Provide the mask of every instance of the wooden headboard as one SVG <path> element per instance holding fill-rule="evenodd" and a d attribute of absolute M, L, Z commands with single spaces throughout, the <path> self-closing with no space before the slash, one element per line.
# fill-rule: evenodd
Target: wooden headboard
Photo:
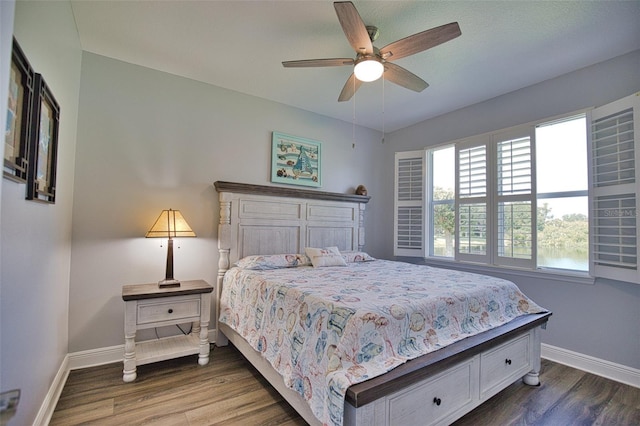
<path fill-rule="evenodd" d="M 214 185 L 219 194 L 220 210 L 220 218 L 218 228 L 218 242 L 219 256 L 216 294 L 216 331 L 219 312 L 219 299 L 224 274 L 234 262 L 246 256 L 258 254 L 304 253 L 305 247 L 319 247 L 336 246 L 342 251 L 361 250 L 364 244 L 364 211 L 370 197 L 350 194 L 342 194 L 310 190 L 217 181 Z M 222 344 L 226 344 L 226 339 L 218 332 L 216 343 L 220 344 L 218 339 L 224 339 Z"/>

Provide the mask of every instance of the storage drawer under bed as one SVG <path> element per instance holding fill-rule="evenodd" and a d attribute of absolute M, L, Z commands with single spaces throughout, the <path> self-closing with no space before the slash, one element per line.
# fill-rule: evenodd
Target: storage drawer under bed
<path fill-rule="evenodd" d="M 480 395 L 481 399 L 488 398 L 504 388 L 504 384 L 510 384 L 530 371 L 532 367 L 531 361 L 530 340 L 530 335 L 526 334 L 516 339 L 510 341 L 482 354 L 480 358 Z"/>
<path fill-rule="evenodd" d="M 437 375 L 426 383 L 413 386 L 388 398 L 388 409 L 389 417 L 386 424 L 395 426 L 425 424 L 449 424 L 451 416 L 466 407 L 475 403 L 478 393 L 478 356 L 454 366 Z"/>

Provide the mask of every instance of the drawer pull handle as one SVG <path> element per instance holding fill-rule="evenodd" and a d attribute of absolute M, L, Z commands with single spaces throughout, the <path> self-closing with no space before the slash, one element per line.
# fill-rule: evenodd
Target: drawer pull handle
<path fill-rule="evenodd" d="M 170 314 L 173 313 L 173 309 L 169 308 L 171 309 L 168 309 L 168 313 Z"/>
<path fill-rule="evenodd" d="M 441 400 L 440 398 L 436 397 L 434 397 L 433 402 L 438 406 L 440 406 L 442 401 Z"/>
<path fill-rule="evenodd" d="M 507 365 L 511 365 L 512 364 L 512 360 L 508 359 L 506 359 L 505 362 Z"/>

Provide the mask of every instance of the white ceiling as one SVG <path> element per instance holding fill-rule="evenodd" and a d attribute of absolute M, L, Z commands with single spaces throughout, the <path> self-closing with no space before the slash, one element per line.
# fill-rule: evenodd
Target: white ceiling
<path fill-rule="evenodd" d="M 355 56 L 341 29 L 331 1 L 85 1 L 71 1 L 82 46 L 86 51 L 178 75 L 343 120 L 379 130 L 387 132 L 594 64 L 640 48 L 640 1 L 353 1 L 365 24 L 378 26 L 381 34 L 374 45 L 381 47 L 406 36 L 454 21 L 459 23 L 463 35 L 454 40 L 396 62 L 428 82 L 431 86 L 419 94 L 387 82 L 364 83 L 352 101 L 339 103 L 337 99 L 352 67 L 289 69 L 282 68 L 281 61 Z"/>

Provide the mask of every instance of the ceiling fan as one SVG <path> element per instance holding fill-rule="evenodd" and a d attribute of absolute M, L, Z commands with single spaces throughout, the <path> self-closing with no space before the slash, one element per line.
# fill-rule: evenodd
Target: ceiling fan
<path fill-rule="evenodd" d="M 354 65 L 354 71 L 348 79 L 343 88 L 338 99 L 339 102 L 350 100 L 363 82 L 376 80 L 384 73 L 386 79 L 405 88 L 418 92 L 424 90 L 428 85 L 424 80 L 402 67 L 390 62 L 431 48 L 462 35 L 457 21 L 415 34 L 389 44 L 380 49 L 372 45 L 377 38 L 379 33 L 377 26 L 365 26 L 352 1 L 334 2 L 334 7 L 343 30 L 349 42 L 356 52 L 356 58 L 336 58 L 289 61 L 282 62 L 283 66 L 288 68 L 303 67 L 322 67 Z"/>

